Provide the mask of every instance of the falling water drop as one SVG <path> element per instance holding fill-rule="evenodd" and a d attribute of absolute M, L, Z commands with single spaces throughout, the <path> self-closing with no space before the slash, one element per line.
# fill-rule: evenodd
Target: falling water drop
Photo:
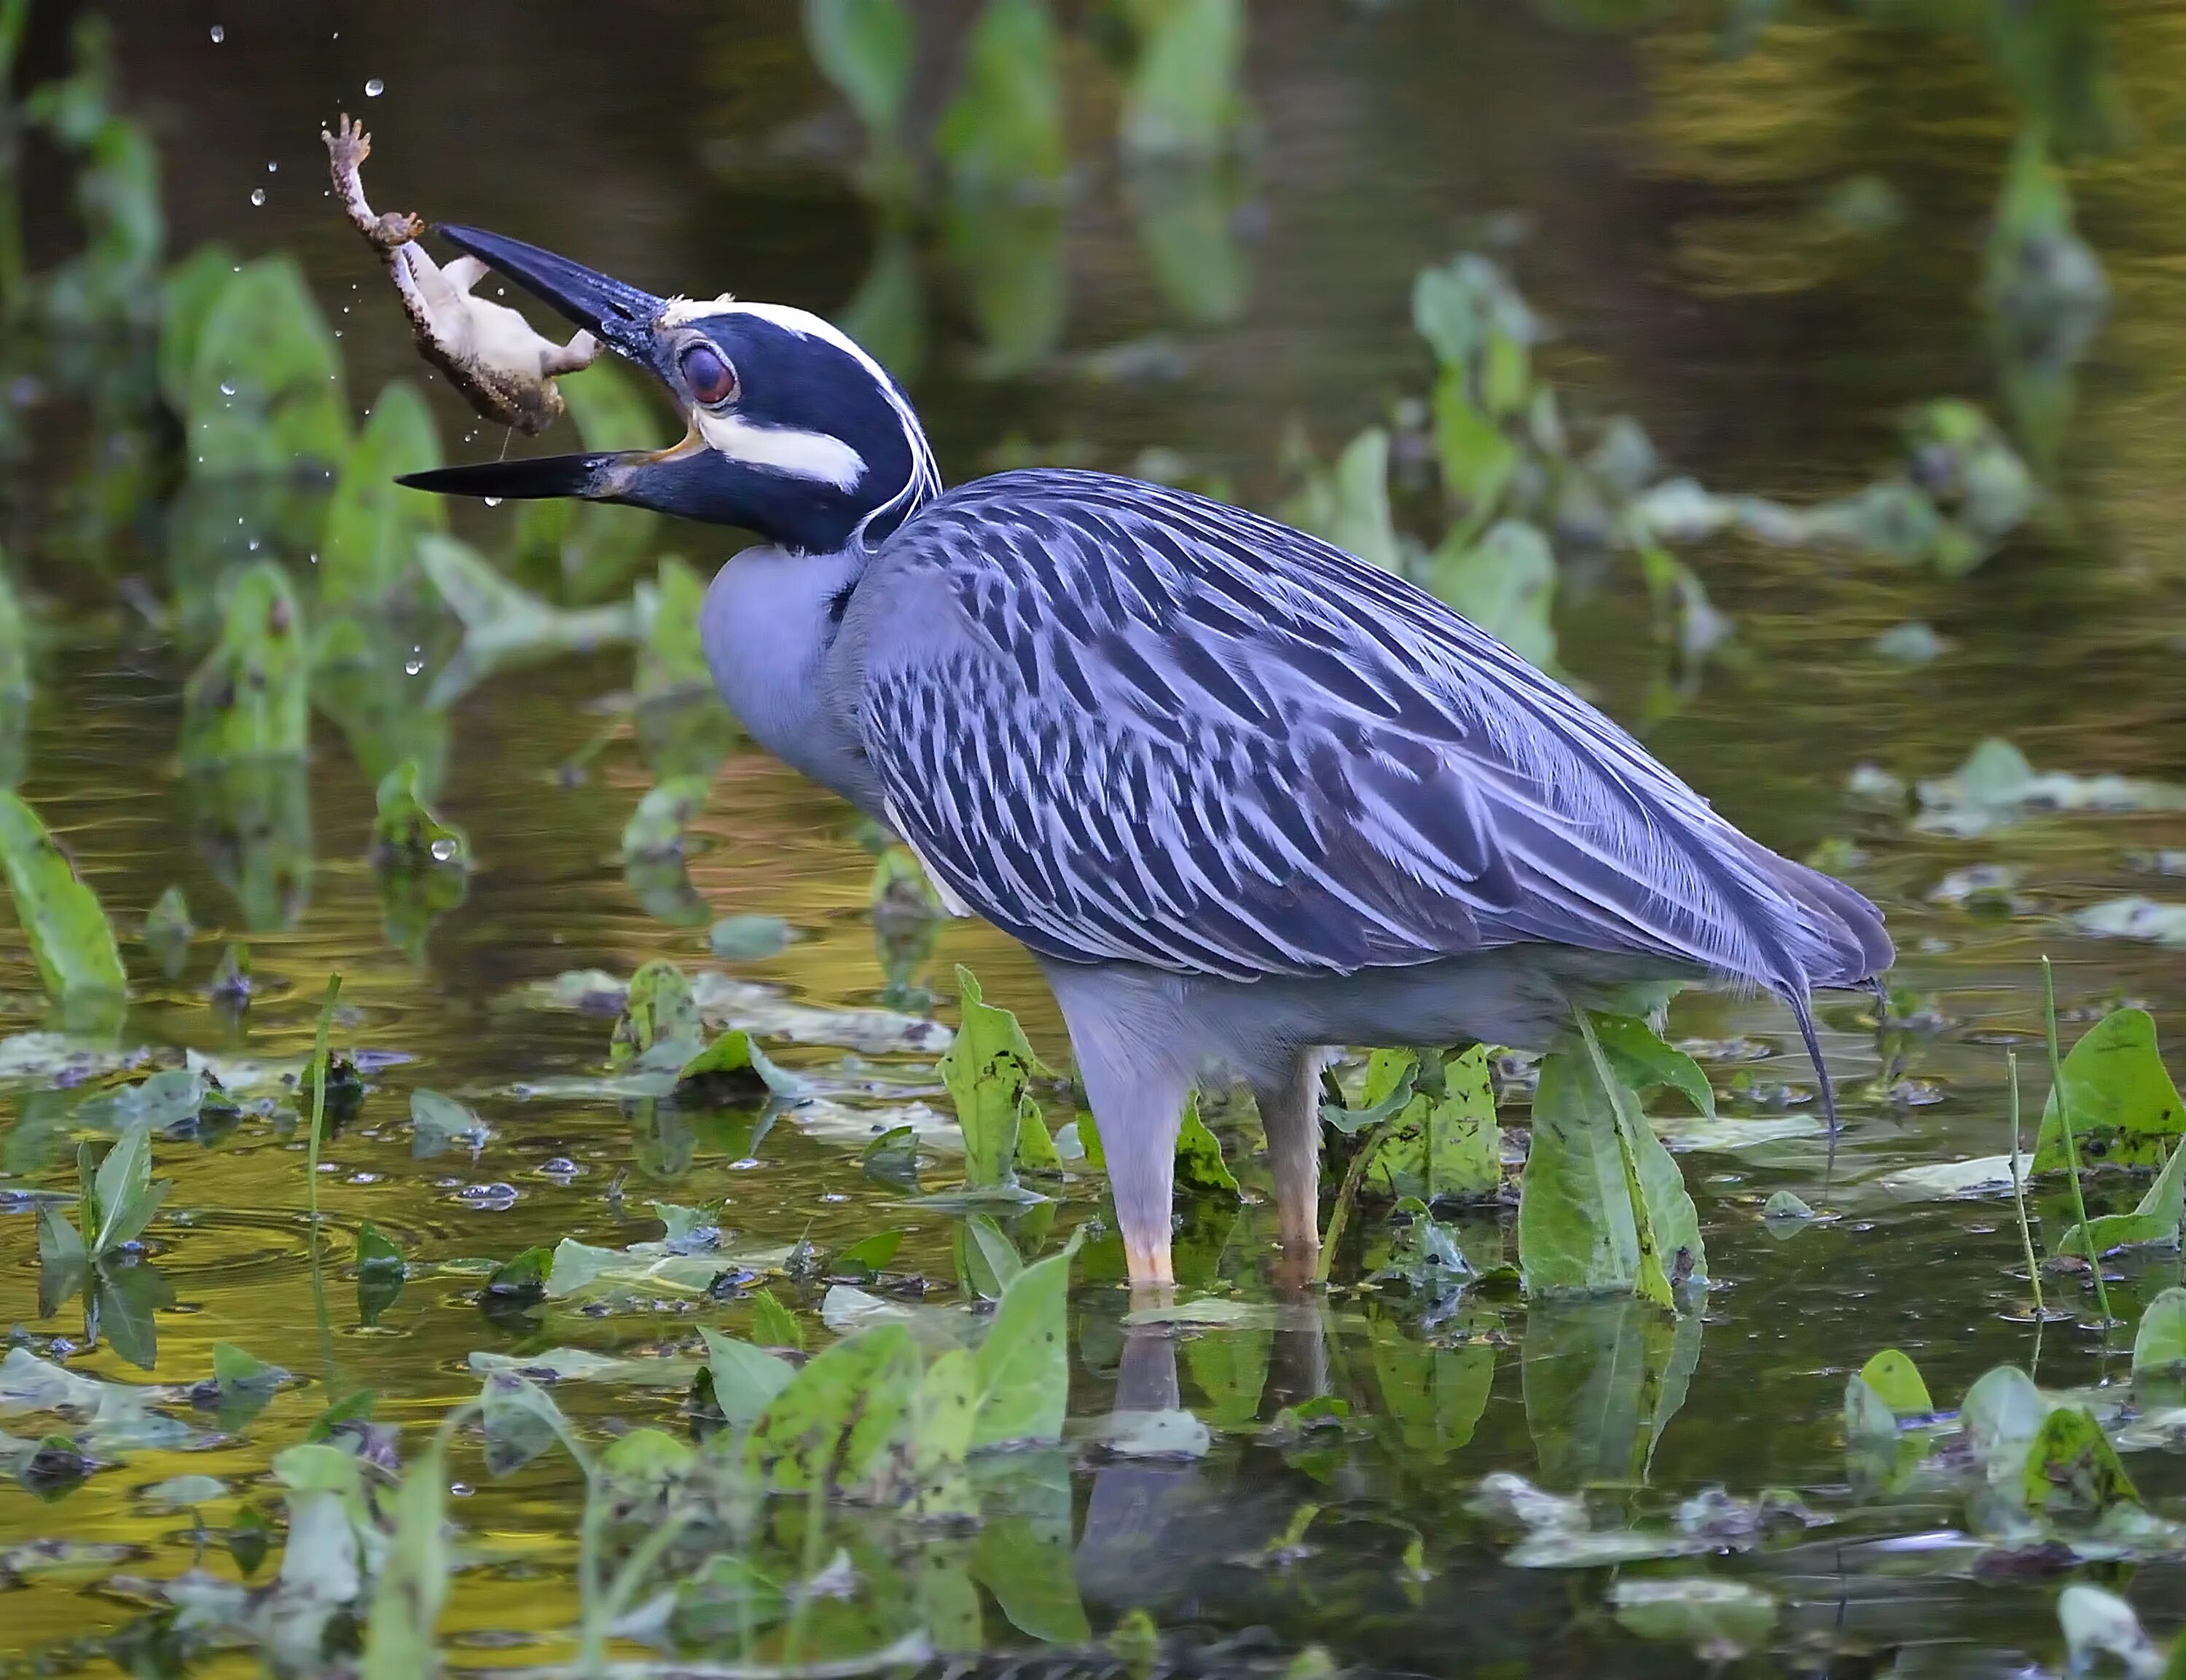
<path fill-rule="evenodd" d="M 219 44 L 225 41 L 225 30 L 223 25 L 216 23 L 210 29 L 210 38 L 214 44 Z"/>
<path fill-rule="evenodd" d="M 367 98 L 378 98 L 384 91 L 384 82 L 381 78 L 374 77 L 368 80 L 363 87 Z"/>
<path fill-rule="evenodd" d="M 458 848 L 454 839 L 444 837 L 432 841 L 429 848 L 430 854 L 435 861 L 446 863 L 454 860 L 457 854 Z"/>
<path fill-rule="evenodd" d="M 254 188 L 249 196 L 250 203 L 255 206 L 262 206 L 266 201 L 266 193 L 263 188 Z"/>
<path fill-rule="evenodd" d="M 490 496 L 483 498 L 484 505 L 489 507 L 497 507 L 502 504 L 503 497 Z"/>
<path fill-rule="evenodd" d="M 405 663 L 404 669 L 406 675 L 415 676 L 421 673 L 424 666 L 421 647 L 413 647 L 410 657 Z"/>
<path fill-rule="evenodd" d="M 221 395 L 226 397 L 233 397 L 236 395 L 237 388 L 230 383 L 222 380 L 218 388 Z"/>
<path fill-rule="evenodd" d="M 277 173 L 278 167 L 277 160 L 269 160 L 266 166 L 268 173 Z"/>

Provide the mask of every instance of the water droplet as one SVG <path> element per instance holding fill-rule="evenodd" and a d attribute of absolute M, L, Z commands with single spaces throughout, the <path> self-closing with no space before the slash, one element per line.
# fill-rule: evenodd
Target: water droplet
<path fill-rule="evenodd" d="M 406 675 L 415 676 L 420 674 L 424 667 L 421 647 L 413 647 L 410 657 L 405 663 L 404 669 Z"/>
<path fill-rule="evenodd" d="M 268 173 L 277 173 L 278 167 L 277 160 L 269 160 L 266 166 Z"/>
<path fill-rule="evenodd" d="M 225 40 L 225 30 L 223 25 L 216 24 L 210 26 L 209 32 L 211 42 L 215 44 L 221 44 Z"/>
<path fill-rule="evenodd" d="M 385 85 L 382 79 L 375 77 L 368 80 L 364 85 L 364 92 L 367 98 L 378 98 L 384 92 Z"/>
<path fill-rule="evenodd" d="M 247 545 L 248 552 L 255 553 L 260 550 L 261 545 L 261 539 L 254 537 L 249 540 Z"/>
<path fill-rule="evenodd" d="M 233 384 L 224 381 L 220 384 L 218 388 L 220 392 L 223 396 L 231 397 L 235 396 L 237 389 Z"/>
<path fill-rule="evenodd" d="M 262 206 L 266 201 L 266 193 L 263 187 L 253 190 L 249 196 L 250 203 L 255 206 Z"/>
<path fill-rule="evenodd" d="M 440 838 L 431 843 L 429 848 L 430 854 L 435 861 L 446 863 L 454 860 L 459 849 L 452 838 Z"/>
<path fill-rule="evenodd" d="M 503 504 L 503 498 L 499 496 L 489 496 L 483 498 L 484 505 L 489 507 L 497 507 Z"/>

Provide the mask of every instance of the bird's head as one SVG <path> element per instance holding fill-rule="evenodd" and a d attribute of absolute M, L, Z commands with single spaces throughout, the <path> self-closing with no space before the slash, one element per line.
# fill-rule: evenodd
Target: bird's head
<path fill-rule="evenodd" d="M 500 272 L 659 378 L 688 423 L 685 438 L 665 450 L 591 453 L 466 464 L 404 476 L 401 484 L 446 494 L 517 499 L 572 497 L 647 507 L 683 518 L 748 529 L 788 548 L 821 553 L 883 537 L 941 489 L 933 456 L 908 398 L 877 361 L 838 328 L 802 309 L 720 298 L 703 301 L 657 297 L 535 246 L 470 227 L 440 227 L 442 237 Z"/>

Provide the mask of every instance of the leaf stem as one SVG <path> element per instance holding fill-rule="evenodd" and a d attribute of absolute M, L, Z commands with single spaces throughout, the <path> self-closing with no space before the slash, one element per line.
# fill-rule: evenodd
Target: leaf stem
<path fill-rule="evenodd" d="M 2093 1277 L 2106 1347 L 2111 1319 L 2099 1257 L 2088 1218 L 2060 1050 L 2053 966 L 2045 954 L 2043 962 L 2045 1032 L 2054 1096 L 2057 1109 L 2077 1220 Z"/>
<path fill-rule="evenodd" d="M 1314 1281 L 1318 1286 L 1327 1283 L 1333 1260 L 1359 1195 L 1368 1165 L 1394 1125 L 1398 1115 L 1393 1115 L 1380 1121 L 1364 1134 L 1352 1156 L 1342 1181 L 1315 1265 Z"/>
<path fill-rule="evenodd" d="M 339 972 L 330 975 L 317 1020 L 311 1068 L 313 1089 L 308 1145 L 308 1205 L 313 1227 L 315 1248 L 319 1219 L 319 1169 L 323 1125 L 331 1023 L 342 982 Z"/>
<path fill-rule="evenodd" d="M 2033 1314 L 2038 1328 L 2044 1311 L 2039 1264 L 2032 1239 L 2021 1166 L 2021 1112 L 2020 1088 L 2015 1051 L 2007 1051 L 2007 1061 L 2010 1131 L 2010 1166 L 2017 1220 L 2029 1275 Z"/>

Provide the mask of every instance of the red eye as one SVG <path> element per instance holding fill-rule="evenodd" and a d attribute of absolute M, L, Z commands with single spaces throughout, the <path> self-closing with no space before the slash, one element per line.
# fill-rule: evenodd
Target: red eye
<path fill-rule="evenodd" d="M 735 395 L 738 383 L 734 370 L 722 356 L 709 344 L 697 344 L 686 350 L 681 359 L 681 371 L 692 394 L 700 404 L 711 407 L 724 402 Z"/>

